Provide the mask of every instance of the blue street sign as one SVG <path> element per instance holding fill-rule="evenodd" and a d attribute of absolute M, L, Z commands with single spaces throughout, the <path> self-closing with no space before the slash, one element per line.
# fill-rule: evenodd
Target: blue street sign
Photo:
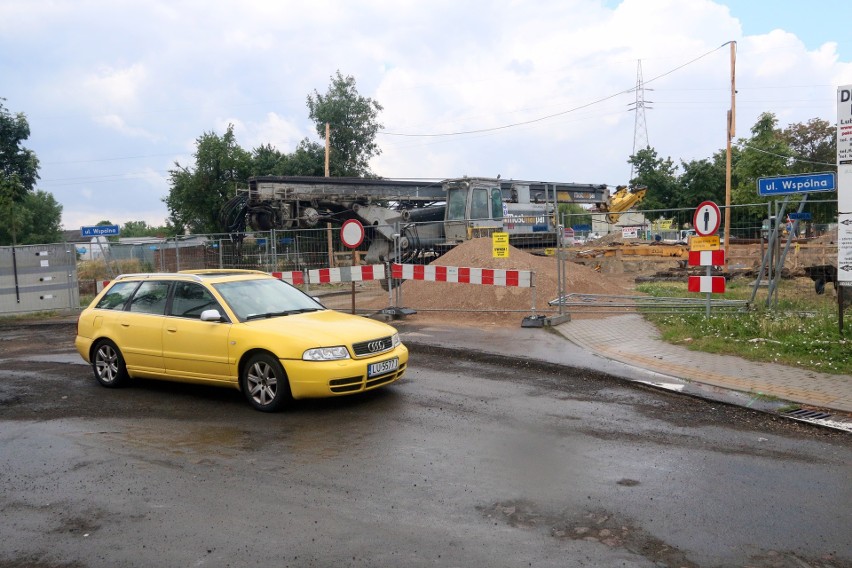
<path fill-rule="evenodd" d="M 835 180 L 835 174 L 832 172 L 824 172 L 820 173 L 816 173 L 786 176 L 778 176 L 758 179 L 758 193 L 762 196 L 780 195 L 801 193 L 835 191 L 836 187 Z"/>
<path fill-rule="evenodd" d="M 804 212 L 800 213 L 796 212 L 787 214 L 790 220 L 808 221 L 812 219 L 812 216 L 810 212 Z"/>
<path fill-rule="evenodd" d="M 120 234 L 120 230 L 118 225 L 101 225 L 97 226 L 87 226 L 81 227 L 81 235 L 84 237 L 112 236 L 116 236 Z"/>

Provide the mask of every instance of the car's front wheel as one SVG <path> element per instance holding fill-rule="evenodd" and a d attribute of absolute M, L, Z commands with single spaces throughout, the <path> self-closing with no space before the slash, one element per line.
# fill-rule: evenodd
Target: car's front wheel
<path fill-rule="evenodd" d="M 123 356 L 115 344 L 108 340 L 102 340 L 94 346 L 91 362 L 95 377 L 101 385 L 112 388 L 124 386 L 129 379 Z"/>
<path fill-rule="evenodd" d="M 274 357 L 265 353 L 259 353 L 252 356 L 245 364 L 241 376 L 241 388 L 246 397 L 255 409 L 266 412 L 274 412 L 284 407 L 292 399 L 288 380 L 285 372 L 280 362 Z"/>

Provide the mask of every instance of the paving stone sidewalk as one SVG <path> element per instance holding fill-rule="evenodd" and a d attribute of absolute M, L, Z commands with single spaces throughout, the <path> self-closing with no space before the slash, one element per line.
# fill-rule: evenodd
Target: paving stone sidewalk
<path fill-rule="evenodd" d="M 690 350 L 686 347 L 670 344 L 661 340 L 657 329 L 637 314 L 625 314 L 594 320 L 574 320 L 558 325 L 554 329 L 571 342 L 603 357 L 675 378 L 743 392 L 770 396 L 806 405 L 852 413 L 852 376 L 821 373 L 777 364 L 752 362 L 738 357 L 712 354 Z"/>

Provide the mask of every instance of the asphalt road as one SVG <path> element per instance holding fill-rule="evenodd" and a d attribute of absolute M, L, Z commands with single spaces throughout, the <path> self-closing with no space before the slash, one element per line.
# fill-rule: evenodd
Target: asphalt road
<path fill-rule="evenodd" d="M 237 391 L 145 381 L 119 391 L 100 388 L 72 349 L 73 326 L 0 327 L 0 567 L 201 566 L 504 566 L 839 567 L 851 565 L 852 442 L 847 434 L 782 420 L 756 412 L 648 390 L 593 372 L 464 357 L 443 349 L 414 350 L 407 377 L 393 386 L 367 395 L 333 400 L 300 402 L 287 412 L 271 415 L 253 411 Z"/>

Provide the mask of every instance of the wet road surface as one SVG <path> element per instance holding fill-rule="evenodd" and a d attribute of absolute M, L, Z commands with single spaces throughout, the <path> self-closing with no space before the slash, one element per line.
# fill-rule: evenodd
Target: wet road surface
<path fill-rule="evenodd" d="M 146 381 L 116 391 L 99 387 L 72 348 L 73 326 L 45 326 L 24 329 L 0 328 L 0 566 L 68 567 L 133 566 L 667 566 L 842 567 L 852 564 L 849 504 L 852 500 L 852 447 L 848 435 L 784 421 L 759 413 L 643 389 L 596 373 L 477 357 L 465 358 L 441 349 L 416 349 L 405 379 L 386 389 L 351 398 L 300 402 L 284 413 L 269 415 L 252 410 L 238 391 Z"/>

